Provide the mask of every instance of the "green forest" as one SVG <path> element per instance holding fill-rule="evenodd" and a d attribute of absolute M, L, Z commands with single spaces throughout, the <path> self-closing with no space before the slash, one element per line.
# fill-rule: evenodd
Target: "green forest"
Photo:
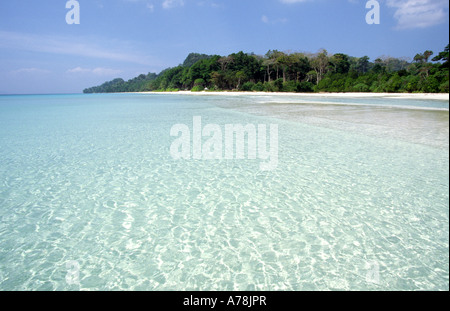
<path fill-rule="evenodd" d="M 157 91 L 166 92 L 183 90 L 200 91 L 225 91 L 294 92 L 378 92 L 401 93 L 449 93 L 449 44 L 439 54 L 429 50 L 415 55 L 413 60 L 383 56 L 371 61 L 368 56 L 354 57 L 341 53 L 330 55 L 325 49 L 315 53 L 293 53 L 271 50 L 264 56 L 240 52 L 225 56 L 191 53 L 181 65 L 166 69 L 159 73 L 142 74 L 128 81 L 118 78 L 98 86 L 85 89 L 83 93 L 103 93 Z"/>

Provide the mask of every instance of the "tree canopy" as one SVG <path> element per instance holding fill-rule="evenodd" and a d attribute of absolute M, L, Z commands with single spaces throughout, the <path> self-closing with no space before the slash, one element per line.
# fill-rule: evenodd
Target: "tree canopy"
<path fill-rule="evenodd" d="M 85 89 L 83 93 L 102 93 L 125 92 L 190 90 L 194 91 L 215 90 L 263 91 L 270 92 L 424 92 L 428 93 L 449 92 L 449 44 L 443 51 L 437 54 L 429 50 L 417 54 L 412 61 L 402 58 L 382 56 L 371 62 L 369 56 L 354 57 L 341 53 L 330 55 L 327 50 L 320 50 L 317 54 L 294 53 L 271 50 L 264 56 L 240 52 L 226 56 L 191 53 L 182 64 L 176 67 L 166 69 L 159 73 L 142 74 L 135 78 L 128 81 L 118 78 L 98 86 Z"/>

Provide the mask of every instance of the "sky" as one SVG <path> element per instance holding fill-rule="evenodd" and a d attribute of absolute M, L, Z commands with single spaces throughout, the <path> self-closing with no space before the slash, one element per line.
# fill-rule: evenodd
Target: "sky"
<path fill-rule="evenodd" d="M 143 73 L 156 72 L 181 64 L 190 52 L 225 55 L 241 51 L 263 55 L 272 50 L 291 52 L 316 52 L 323 48 L 331 54 L 342 53 L 357 57 L 369 56 L 372 61 L 381 56 L 404 57 L 411 59 L 418 53 L 431 49 L 436 54 L 442 51 L 449 42 L 449 0 L 378 0 L 380 7 L 380 24 L 370 24 L 366 23 L 366 14 L 374 7 L 366 8 L 367 0 L 79 0 L 80 24 L 67 24 L 66 17 L 73 7 L 66 8 L 67 0 L 0 0 L 0 94 L 26 94 L 81 93 L 84 89 L 120 77 L 126 81 Z"/>

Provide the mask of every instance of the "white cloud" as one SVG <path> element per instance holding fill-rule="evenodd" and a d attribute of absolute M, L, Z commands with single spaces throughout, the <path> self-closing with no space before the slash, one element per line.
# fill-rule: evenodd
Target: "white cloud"
<path fill-rule="evenodd" d="M 67 70 L 67 73 L 85 73 L 92 72 L 90 71 L 92 70 L 79 67 L 78 67 L 71 69 Z"/>
<path fill-rule="evenodd" d="M 397 21 L 397 29 L 406 29 L 425 28 L 440 24 L 448 20 L 448 16 L 449 0 L 384 0 L 388 7 L 395 9 L 394 17 Z M 302 3 L 314 0 L 279 0 L 279 2 L 286 4 L 291 4 Z M 349 3 L 355 4 L 361 2 L 365 2 L 365 0 L 348 0 Z"/>
<path fill-rule="evenodd" d="M 448 10 L 449 4 L 448 0 L 387 0 L 387 6 L 396 9 L 394 16 L 398 23 L 397 25 L 397 29 L 404 29 L 425 28 L 439 24 L 445 21 L 448 15 Z"/>
<path fill-rule="evenodd" d="M 3 31 L 0 30 L 0 48 L 5 48 L 17 50 L 64 55 L 103 59 L 126 62 L 144 65 L 148 65 L 152 63 L 147 56 L 137 54 L 135 44 L 128 42 L 113 40 L 104 41 L 104 39 L 92 38 L 70 37 L 61 37 L 45 35 L 31 34 Z"/>
<path fill-rule="evenodd" d="M 288 19 L 284 18 L 273 19 L 273 20 L 268 18 L 266 15 L 264 15 L 261 17 L 261 21 L 266 24 L 278 24 L 282 23 L 283 24 L 288 22 Z"/>
<path fill-rule="evenodd" d="M 46 74 L 50 73 L 50 71 L 42 69 L 36 68 L 32 67 L 34 68 L 22 68 L 15 70 L 14 70 L 10 73 L 17 74 Z"/>
<path fill-rule="evenodd" d="M 104 76 L 108 76 L 117 75 L 123 72 L 120 70 L 111 69 L 107 68 L 96 68 L 92 70 L 92 73 L 96 75 Z"/>
<path fill-rule="evenodd" d="M 100 67 L 92 69 L 79 67 L 78 67 L 71 69 L 67 70 L 67 73 L 74 74 L 92 74 L 100 76 L 114 76 L 119 74 L 123 72 L 120 70 L 111 69 L 107 68 L 102 68 Z"/>
<path fill-rule="evenodd" d="M 213 0 L 203 0 L 196 3 L 198 4 L 196 5 L 201 6 L 208 6 L 212 8 L 222 8 L 224 7 L 224 3 L 220 3 Z"/>
<path fill-rule="evenodd" d="M 155 4 L 154 6 L 153 1 L 145 0 L 123 0 L 124 2 L 137 3 L 145 3 L 145 7 L 151 12 L 153 13 L 155 9 Z"/>
<path fill-rule="evenodd" d="M 309 1 L 307 0 L 279 0 L 283 3 L 290 4 L 296 3 L 299 3 Z"/>
<path fill-rule="evenodd" d="M 162 4 L 162 7 L 165 9 L 170 9 L 181 6 L 184 6 L 184 0 L 164 0 Z"/>

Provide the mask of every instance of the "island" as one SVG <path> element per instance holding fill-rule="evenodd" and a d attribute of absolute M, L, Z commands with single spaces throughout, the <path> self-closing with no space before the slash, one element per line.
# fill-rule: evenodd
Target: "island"
<path fill-rule="evenodd" d="M 316 53 L 294 53 L 271 50 L 263 56 L 252 53 L 240 52 L 225 56 L 191 53 L 181 65 L 171 68 L 167 68 L 158 74 L 154 73 L 142 74 L 128 81 L 118 78 L 98 86 L 85 89 L 83 93 L 155 92 L 198 91 L 235 91 L 260 92 L 321 93 L 325 92 L 398 93 L 449 93 L 449 44 L 444 50 L 433 57 L 434 52 L 429 50 L 417 54 L 411 62 L 405 58 L 382 56 L 371 62 L 368 56 L 354 57 L 341 53 L 331 55 L 324 49 Z"/>

